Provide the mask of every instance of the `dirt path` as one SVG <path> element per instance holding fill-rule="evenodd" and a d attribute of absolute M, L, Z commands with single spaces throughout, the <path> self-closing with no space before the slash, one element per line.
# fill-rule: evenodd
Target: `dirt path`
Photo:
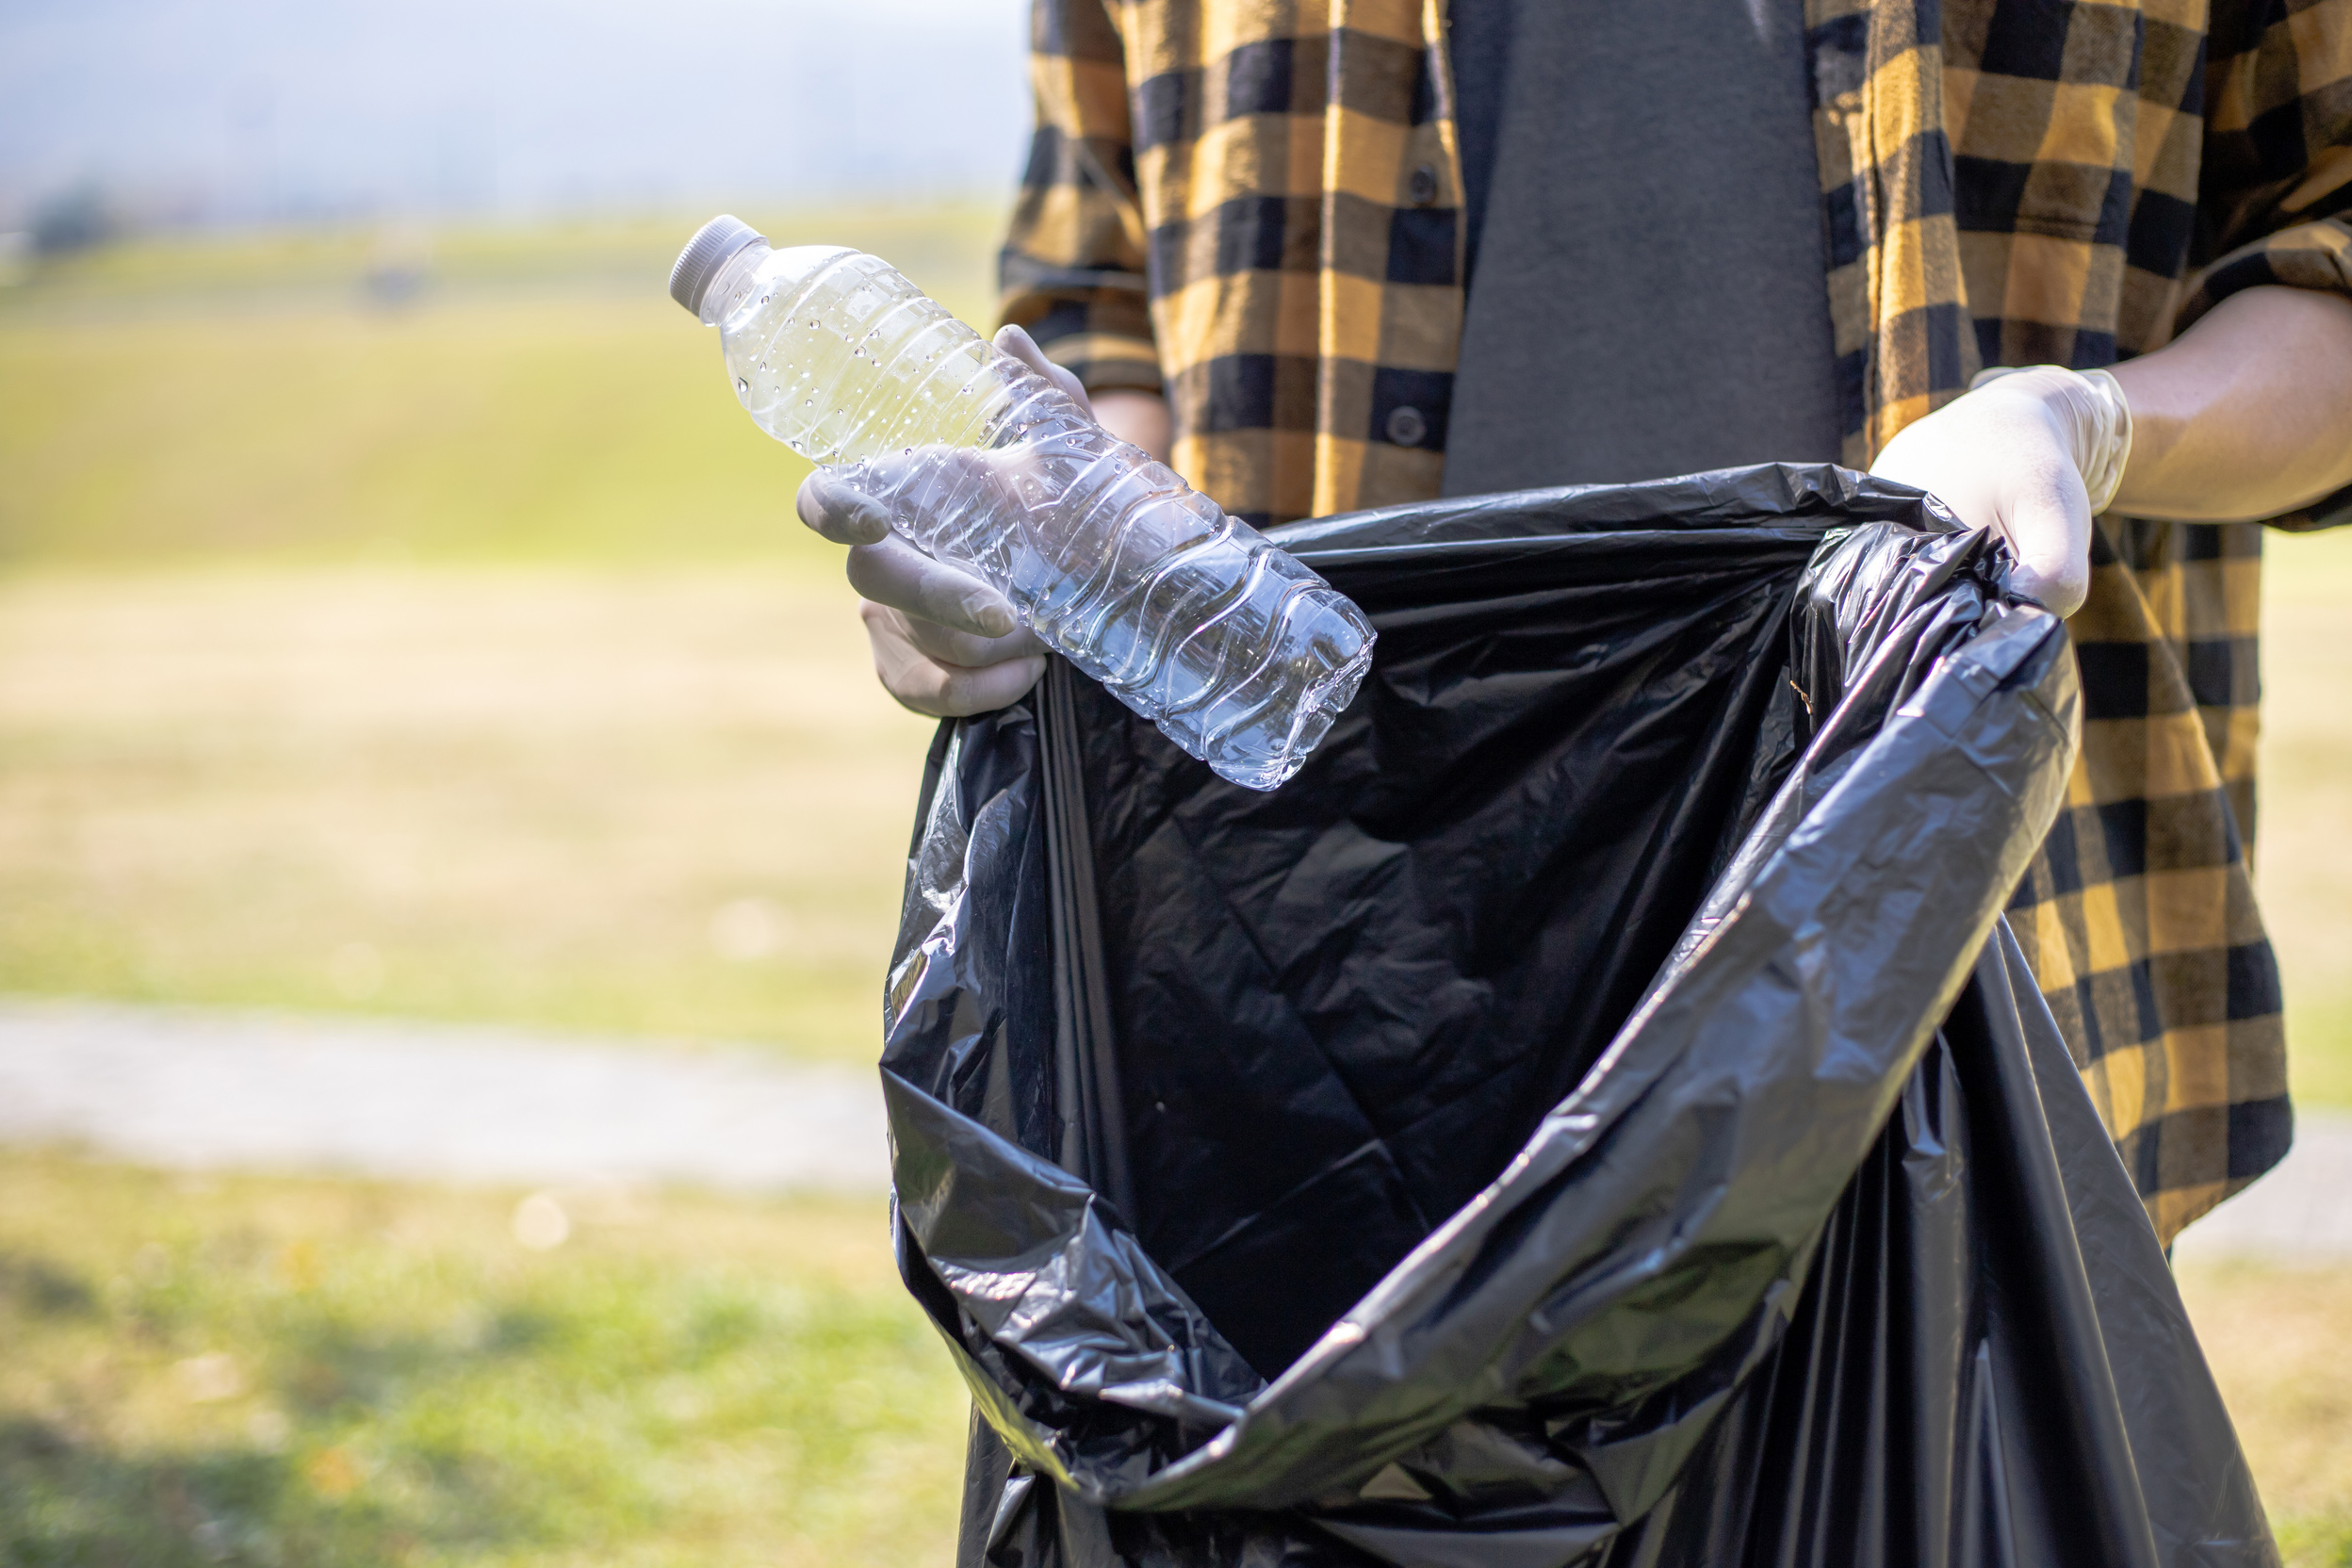
<path fill-rule="evenodd" d="M 889 1182 L 880 1093 L 872 1070 L 787 1063 L 750 1050 L 569 1039 L 493 1028 L 359 1019 L 16 1000 L 0 1003 L 0 1142 L 63 1143 L 126 1159 L 175 1168 L 337 1172 L 478 1182 L 681 1184 L 745 1193 L 809 1188 L 878 1193 Z"/>
<path fill-rule="evenodd" d="M 0 1142 L 74 1144 L 110 1156 L 175 1168 L 350 1172 L 390 1177 L 523 1184 L 679 1184 L 744 1193 L 815 1189 L 879 1193 L 889 1182 L 880 1093 L 871 1070 L 788 1063 L 751 1049 L 669 1047 L 400 1021 L 16 1000 L 0 1002 Z M 2245 1253 L 2317 1260 L 2352 1255 L 2352 1115 L 2303 1110 L 2295 1150 L 2285 1165 L 2188 1233 L 2180 1247 L 2186 1258 Z"/>

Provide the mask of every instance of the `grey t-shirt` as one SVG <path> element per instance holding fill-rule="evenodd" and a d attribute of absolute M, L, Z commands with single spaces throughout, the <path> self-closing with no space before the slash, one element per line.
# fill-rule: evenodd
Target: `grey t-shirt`
<path fill-rule="evenodd" d="M 1834 343 L 1827 301 L 1821 208 L 1807 101 L 1799 0 L 1453 0 L 1451 34 L 1471 264 L 1462 356 L 1448 412 L 1444 491 L 1450 496 L 1572 482 L 1632 481 L 1751 462 L 1835 460 L 1840 450 Z"/>

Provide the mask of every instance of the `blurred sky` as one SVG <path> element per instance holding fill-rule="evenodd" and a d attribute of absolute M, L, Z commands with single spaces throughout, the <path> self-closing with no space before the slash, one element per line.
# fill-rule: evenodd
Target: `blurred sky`
<path fill-rule="evenodd" d="M 13 228 L 74 189 L 99 189 L 125 215 L 147 221 L 244 222 L 339 217 L 591 214 L 824 198 L 1007 190 L 1018 174 L 1029 114 L 1022 0 L 0 0 L 0 229 Z"/>

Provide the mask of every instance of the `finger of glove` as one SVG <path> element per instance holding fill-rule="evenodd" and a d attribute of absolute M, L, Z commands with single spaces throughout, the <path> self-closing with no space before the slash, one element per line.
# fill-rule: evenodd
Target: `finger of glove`
<path fill-rule="evenodd" d="M 938 662 L 971 670 L 1041 655 L 1046 649 L 1033 631 L 1024 627 L 1000 637 L 980 637 L 869 601 L 865 613 L 890 615 L 899 624 L 899 634 L 918 652 Z"/>
<path fill-rule="evenodd" d="M 2087 498 L 2080 477 L 2070 468 L 2022 477 L 2000 525 L 2017 563 L 2010 586 L 2064 617 L 2080 609 L 2088 595 L 2090 518 Z"/>
<path fill-rule="evenodd" d="M 1041 654 L 1045 646 L 1031 629 L 1022 626 L 1004 635 L 993 637 L 976 636 L 926 618 L 906 616 L 907 634 L 916 647 L 931 658 L 952 664 L 975 668 Z"/>
<path fill-rule="evenodd" d="M 865 599 L 983 641 L 1012 635 L 1020 626 L 1009 600 L 981 579 L 926 556 L 896 535 L 851 549 L 846 566 L 851 584 Z"/>
<path fill-rule="evenodd" d="M 877 675 L 886 690 L 909 710 L 934 717 L 956 717 L 999 710 L 1020 699 L 1044 673 L 1045 660 L 1037 654 L 973 668 L 933 659 L 916 645 L 910 634 L 914 624 L 897 612 L 871 603 L 864 611 Z"/>
<path fill-rule="evenodd" d="M 898 685 L 884 681 L 893 697 L 914 711 L 939 717 L 958 717 L 995 711 L 1010 706 L 1035 686 L 1045 671 L 1045 660 L 1039 656 L 974 670 L 944 665 L 926 660 L 909 669 Z"/>
<path fill-rule="evenodd" d="M 1083 384 L 1071 371 L 1049 360 L 1024 329 L 1017 325 L 1008 324 L 999 330 L 994 339 L 995 346 L 1036 370 L 1070 397 L 1091 416 L 1090 400 Z"/>
<path fill-rule="evenodd" d="M 837 472 L 818 468 L 804 481 L 796 496 L 796 510 L 803 523 L 829 541 L 853 547 L 870 545 L 891 534 L 889 513 L 872 497 L 867 496 Z"/>

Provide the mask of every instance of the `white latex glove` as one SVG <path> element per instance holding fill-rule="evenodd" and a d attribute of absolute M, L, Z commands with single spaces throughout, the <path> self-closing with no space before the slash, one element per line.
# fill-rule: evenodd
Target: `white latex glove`
<path fill-rule="evenodd" d="M 1932 492 L 1970 528 L 1998 530 L 2018 562 L 2013 586 L 2062 616 L 2074 613 L 2088 594 L 2091 519 L 2111 505 L 2131 452 L 2132 416 L 2120 384 L 2106 371 L 2076 372 L 2055 366 L 1989 369 L 1976 378 L 1968 394 L 1903 430 L 1884 448 L 1870 472 Z"/>
<path fill-rule="evenodd" d="M 846 575 L 862 598 L 861 611 L 880 682 L 901 705 L 929 717 L 957 716 L 995 710 L 1017 701 L 1044 674 L 1044 645 L 1019 620 L 1005 596 L 978 578 L 930 558 L 891 531 L 884 510 L 840 476 L 819 469 L 803 482 L 795 503 L 802 521 L 828 540 L 850 546 Z M 1049 361 L 1021 327 L 1006 326 L 995 335 L 995 346 L 1041 373 L 1091 414 L 1091 403 L 1076 376 Z"/>

